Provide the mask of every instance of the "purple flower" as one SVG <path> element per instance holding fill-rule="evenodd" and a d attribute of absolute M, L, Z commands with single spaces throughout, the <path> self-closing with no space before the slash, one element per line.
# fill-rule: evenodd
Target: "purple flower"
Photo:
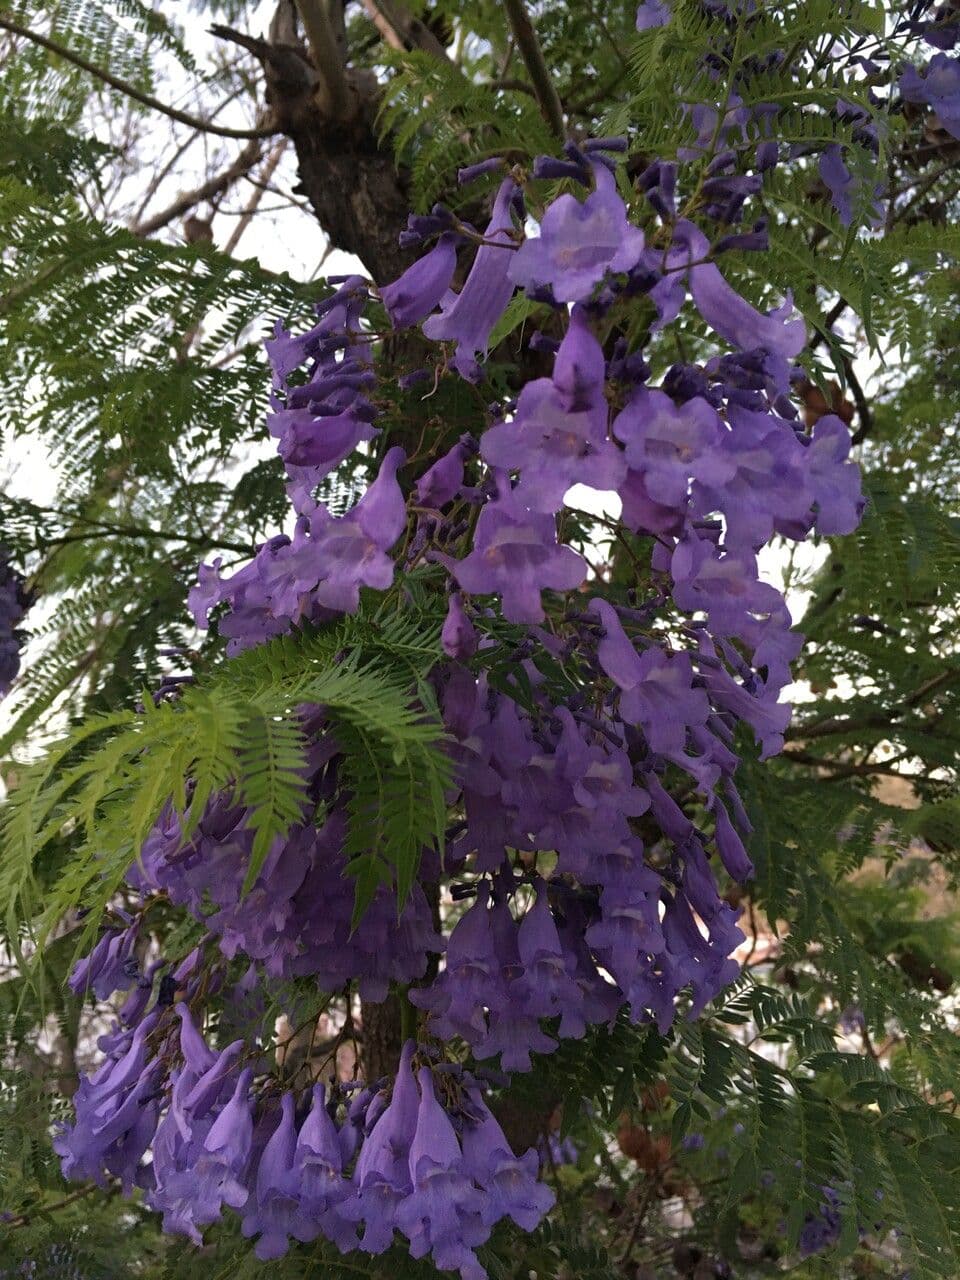
<path fill-rule="evenodd" d="M 486 1274 L 472 1250 L 488 1238 L 490 1229 L 482 1217 L 483 1199 L 464 1170 L 460 1145 L 450 1120 L 436 1098 L 431 1070 L 422 1068 L 418 1075 L 421 1093 L 415 1133 L 409 1150 L 409 1170 L 412 1189 L 397 1210 L 397 1224 L 409 1239 L 411 1257 L 420 1258 L 430 1252 L 437 1267 L 442 1270 L 458 1270 L 464 1280 L 485 1280 Z"/>
<path fill-rule="evenodd" d="M 718 802 L 714 809 L 716 825 L 716 842 L 720 857 L 727 872 L 735 881 L 744 882 L 754 877 L 755 869 L 731 820 L 724 805 Z"/>
<path fill-rule="evenodd" d="M 606 362 L 602 348 L 591 328 L 584 308 L 578 305 L 573 307 L 566 332 L 556 352 L 552 381 L 560 395 L 565 409 L 572 414 L 604 405 Z"/>
<path fill-rule="evenodd" d="M 559 510 L 565 493 L 576 482 L 599 490 L 614 490 L 623 479 L 626 469 L 621 453 L 606 437 L 607 412 L 605 403 L 580 412 L 570 412 L 564 408 L 563 398 L 550 379 L 540 379 L 526 385 L 521 392 L 514 419 L 490 428 L 481 439 L 481 454 L 490 465 L 504 470 L 516 468 L 521 473 L 516 495 L 534 512 L 552 514 Z"/>
<path fill-rule="evenodd" d="M 200 625 L 204 625 L 210 604 L 225 601 L 231 605 L 231 613 L 221 621 L 221 632 L 230 637 L 229 652 L 263 642 L 271 636 L 284 633 L 291 625 L 329 611 L 351 613 L 357 610 L 361 585 L 384 591 L 393 583 L 394 562 L 386 553 L 399 537 L 406 525 L 406 506 L 395 474 L 406 459 L 403 450 L 396 446 L 386 453 L 376 480 L 348 515 L 336 519 L 323 506 L 313 506 L 309 514 L 300 515 L 292 540 L 282 536 L 263 545 L 252 563 L 226 581 L 218 581 L 217 566 L 201 566 L 199 586 L 191 592 L 190 605 Z"/>
<path fill-rule="evenodd" d="M 634 532 L 645 532 L 658 535 L 679 535 L 683 528 L 684 509 L 659 503 L 649 495 L 643 473 L 629 469 L 618 490 L 622 503 L 621 517 L 625 526 Z"/>
<path fill-rule="evenodd" d="M 486 1223 L 491 1226 L 502 1217 L 510 1217 L 524 1231 L 534 1231 L 555 1202 L 554 1193 L 537 1178 L 539 1163 L 536 1152 L 531 1148 L 521 1157 L 515 1156 L 500 1126 L 477 1090 L 470 1090 L 471 1106 L 479 1119 L 465 1123 L 462 1138 L 464 1165 L 484 1193 L 482 1212 Z"/>
<path fill-rule="evenodd" d="M 406 270 L 398 280 L 380 289 L 380 296 L 396 329 L 406 328 L 423 320 L 435 309 L 449 289 L 456 266 L 457 235 L 445 231 L 431 250 Z"/>
<path fill-rule="evenodd" d="M 690 479 L 698 479 L 721 485 L 733 474 L 733 468 L 720 452 L 722 425 L 717 413 L 703 398 L 695 397 L 678 406 L 662 391 L 639 388 L 613 423 L 613 432 L 625 445 L 626 460 L 631 470 L 642 476 L 646 492 L 656 496 L 657 504 L 668 507 L 684 507 Z"/>
<path fill-rule="evenodd" d="M 757 693 L 753 693 L 740 684 L 723 668 L 705 668 L 703 679 L 712 703 L 720 710 L 727 711 L 753 729 L 756 739 L 761 745 L 761 760 L 778 753 L 783 747 L 785 730 L 791 718 L 791 706 L 777 702 L 776 688 L 771 692 L 761 687 Z"/>
<path fill-rule="evenodd" d="M 20 653 L 24 637 L 19 625 L 31 603 L 31 596 L 27 590 L 24 577 L 11 565 L 7 549 L 0 544 L 0 699 L 7 694 L 20 669 Z"/>
<path fill-rule="evenodd" d="M 372 440 L 378 432 L 368 422 L 357 417 L 352 409 L 333 415 L 316 415 L 310 408 L 289 408 L 267 415 L 270 433 L 279 440 L 278 451 L 289 469 L 309 469 L 309 483 L 313 488 L 328 474 L 339 466 L 361 443 Z"/>
<path fill-rule="evenodd" d="M 458 443 L 429 468 L 423 474 L 417 482 L 416 489 L 417 503 L 424 507 L 439 509 L 454 499 L 459 493 L 463 485 L 464 473 L 464 464 L 469 454 L 471 437 L 465 435 Z"/>
<path fill-rule="evenodd" d="M 690 287 L 693 300 L 704 319 L 717 333 L 739 349 L 747 351 L 759 348 L 787 359 L 796 357 L 805 346 L 806 334 L 803 318 L 789 319 L 794 310 L 792 301 L 788 299 L 783 306 L 765 315 L 757 311 L 728 284 L 714 263 L 701 263 L 690 268 Z"/>
<path fill-rule="evenodd" d="M 158 1111 L 155 1100 L 159 1067 L 148 1048 L 147 1038 L 156 1026 L 158 1014 L 148 1015 L 132 1033 L 122 1033 L 111 1047 L 105 1060 L 93 1074 L 82 1078 L 74 1097 L 75 1123 L 64 1126 L 53 1142 L 64 1176 L 76 1180 L 93 1180 L 105 1186 L 105 1171 L 120 1177 L 127 1192 L 134 1184 L 139 1164 L 156 1131 Z"/>
<path fill-rule="evenodd" d="M 938 53 L 931 60 L 922 75 L 914 66 L 907 66 L 900 79 L 899 86 L 901 94 L 909 102 L 928 105 L 935 113 L 943 128 L 955 138 L 960 138 L 960 59 L 949 56 L 945 53 Z"/>
<path fill-rule="evenodd" d="M 827 535 L 839 535 L 851 533 L 859 523 L 865 503 L 861 488 L 860 470 L 857 464 L 848 460 L 851 444 L 850 434 L 844 423 L 834 415 L 826 415 L 814 425 L 811 441 L 803 457 L 805 476 L 817 507 L 815 525 L 818 532 Z"/>
<path fill-rule="evenodd" d="M 495 1009 L 507 999 L 506 987 L 501 969 L 501 958 L 497 953 L 488 905 L 489 887 L 487 881 L 481 881 L 475 903 L 457 922 L 451 932 L 447 947 L 445 968 L 430 988 L 412 990 L 408 996 L 415 1006 L 429 1010 L 431 1031 L 443 1038 L 459 1035 L 472 1044 L 486 1032 L 485 1007 Z"/>
<path fill-rule="evenodd" d="M 480 513 L 472 550 L 466 558 L 452 565 L 451 570 L 462 589 L 473 594 L 500 593 L 504 617 L 513 622 L 537 623 L 545 618 L 540 595 L 543 589 L 570 590 L 580 585 L 586 576 L 586 563 L 571 548 L 557 544 L 555 520 L 551 515 L 535 513 L 524 508 L 521 497 L 503 482 L 500 497 L 486 505 Z"/>
<path fill-rule="evenodd" d="M 596 189 L 582 203 L 570 194 L 564 194 L 550 204 L 542 218 L 539 237 L 525 240 L 509 265 L 510 280 L 523 287 L 536 290 L 550 285 L 558 302 L 585 301 L 608 272 L 626 272 L 636 265 L 644 246 L 643 232 L 628 223 L 625 206 L 617 191 L 615 176 L 602 163 L 592 162 Z"/>
<path fill-rule="evenodd" d="M 470 272 L 459 295 L 447 292 L 441 303 L 441 313 L 425 320 L 423 331 L 427 337 L 437 341 L 457 341 L 453 366 L 467 381 L 478 381 L 481 375 L 475 358 L 478 353 L 485 353 L 491 331 L 502 315 L 513 292 L 513 283 L 508 271 L 514 251 L 511 205 L 517 189 L 512 180 L 506 179 L 500 186 L 490 221 Z"/>
<path fill-rule="evenodd" d="M 535 903 L 522 919 L 517 937 L 519 956 L 524 971 L 517 984 L 527 1012 L 537 1018 L 561 1016 L 558 1033 L 561 1038 L 581 1038 L 587 1029 L 582 1008 L 582 994 L 571 972 L 547 899 L 547 885 L 541 881 L 537 886 L 537 897 Z"/>
<path fill-rule="evenodd" d="M 681 608 L 694 612 L 701 609 L 706 612 L 710 629 L 724 635 L 739 635 L 750 615 L 769 614 L 783 607 L 782 597 L 775 587 L 759 581 L 755 556 L 747 551 L 720 554 L 710 542 L 690 534 L 680 540 L 673 554 L 671 568 L 674 580 L 674 597 Z"/>
<path fill-rule="evenodd" d="M 470 657 L 477 649 L 478 639 L 476 631 L 464 608 L 462 598 L 459 593 L 453 592 L 450 597 L 447 614 L 441 632 L 441 645 L 448 657 L 464 660 Z"/>
<path fill-rule="evenodd" d="M 340 1204 L 351 1195 L 352 1187 L 343 1173 L 344 1160 L 340 1136 L 327 1108 L 324 1086 L 319 1084 L 313 1087 L 310 1110 L 301 1127 L 294 1156 L 300 1198 L 306 1217 L 315 1224 L 318 1233 L 334 1242 L 342 1253 L 357 1248 L 356 1225 L 345 1220 L 337 1211 Z"/>
<path fill-rule="evenodd" d="M 253 1125 L 251 1104 L 249 1093 L 253 1072 L 248 1068 L 239 1074 L 231 1098 L 217 1116 L 202 1143 L 202 1153 L 198 1155 L 195 1170 L 198 1179 L 206 1189 L 197 1197 L 203 1200 L 216 1197 L 236 1210 L 242 1208 L 248 1199 L 248 1190 L 244 1181 L 252 1147 Z"/>
<path fill-rule="evenodd" d="M 695 493 L 698 505 L 705 515 L 717 509 L 723 512 L 727 526 L 726 539 L 729 546 L 757 548 L 770 539 L 778 522 L 804 520 L 810 510 L 811 493 L 804 483 L 804 454 L 790 423 L 771 414 L 755 412 L 731 403 L 729 407 L 730 430 L 724 434 L 721 447 L 722 460 L 714 475 L 696 487 Z M 726 475 L 720 468 L 727 466 Z"/>
<path fill-rule="evenodd" d="M 853 197 L 855 189 L 855 182 L 852 174 L 843 162 L 842 147 L 836 143 L 826 148 L 819 160 L 819 174 L 830 193 L 831 201 L 843 225 L 849 227 L 853 216 Z"/>
<path fill-rule="evenodd" d="M 353 1179 L 356 1193 L 337 1207 L 340 1215 L 349 1221 L 363 1222 L 365 1230 L 359 1247 L 371 1254 L 381 1253 L 391 1244 L 399 1206 L 412 1190 L 409 1162 L 410 1147 L 416 1131 L 418 1110 L 417 1085 L 410 1067 L 415 1045 L 409 1040 L 403 1048 L 389 1106 L 383 1111 L 361 1148 Z"/>
<path fill-rule="evenodd" d="M 636 26 L 638 31 L 642 31 L 665 26 L 670 22 L 671 14 L 668 0 L 645 0 L 638 8 L 636 18 Z"/>
<path fill-rule="evenodd" d="M 652 750 L 673 755 L 683 753 L 688 727 L 705 724 L 710 712 L 709 702 L 703 690 L 693 686 L 693 668 L 689 655 L 681 653 L 668 654 L 656 647 L 649 648 L 640 656 L 632 646 L 612 606 L 602 599 L 595 599 L 590 606 L 600 618 L 606 633 L 598 645 L 598 658 L 603 669 L 621 690 L 619 706 L 621 716 L 628 723 L 641 725 Z"/>
<path fill-rule="evenodd" d="M 138 934 L 138 926 L 134 925 L 122 931 L 107 931 L 88 956 L 77 962 L 68 979 L 68 985 L 73 994 L 80 995 L 90 989 L 99 1000 L 106 1000 L 115 991 L 129 989 L 139 977 L 139 967 L 134 952 Z"/>
<path fill-rule="evenodd" d="M 258 1237 L 255 1248 L 255 1255 L 262 1261 L 283 1257 L 288 1250 L 290 1237 L 306 1241 L 315 1238 L 316 1233 L 300 1203 L 300 1184 L 296 1163 L 297 1133 L 295 1119 L 295 1096 L 287 1091 L 281 1099 L 281 1119 L 262 1152 L 257 1169 L 254 1193 L 246 1203 L 242 1224 L 244 1238 Z"/>
<path fill-rule="evenodd" d="M 519 496 L 533 511 L 552 514 L 561 508 L 565 492 L 576 482 L 601 490 L 614 490 L 623 478 L 626 468 L 619 450 L 608 440 L 606 431 L 608 411 L 603 392 L 605 363 L 601 347 L 588 326 L 581 307 L 576 308 L 557 354 L 553 379 L 539 379 L 523 387 L 512 421 L 494 426 L 483 435 L 480 453 L 495 468 L 520 471 Z"/>

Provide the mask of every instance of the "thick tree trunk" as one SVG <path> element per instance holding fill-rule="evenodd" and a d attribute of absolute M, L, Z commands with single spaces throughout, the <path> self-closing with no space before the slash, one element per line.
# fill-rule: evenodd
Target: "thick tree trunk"
<path fill-rule="evenodd" d="M 411 261 L 411 255 L 400 250 L 398 239 L 411 208 L 406 183 L 388 147 L 380 147 L 367 117 L 368 111 L 365 105 L 360 116 L 347 125 L 327 125 L 307 112 L 291 121 L 289 133 L 296 148 L 300 181 L 297 191 L 308 198 L 319 222 L 334 246 L 357 255 L 374 281 L 381 284 L 394 280 Z"/>
<path fill-rule="evenodd" d="M 296 150 L 300 182 L 297 191 L 307 197 L 324 232 L 336 248 L 356 255 L 375 282 L 384 284 L 397 276 L 411 259 L 399 249 L 398 238 L 410 211 L 407 177 L 398 169 L 388 140 L 381 146 L 375 126 L 380 91 L 375 77 L 369 72 L 343 68 L 346 85 L 345 104 L 336 117 L 331 116 L 319 75 L 299 37 L 294 10 L 288 0 L 281 0 L 268 42 L 218 25 L 214 33 L 253 52 L 264 68 L 267 101 L 276 127 L 290 138 Z"/>
<path fill-rule="evenodd" d="M 383 1003 L 362 1002 L 362 1041 L 361 1056 L 364 1078 L 369 1082 L 392 1075 L 398 1064 L 403 1041 L 402 1026 L 402 997 L 392 992 Z"/>

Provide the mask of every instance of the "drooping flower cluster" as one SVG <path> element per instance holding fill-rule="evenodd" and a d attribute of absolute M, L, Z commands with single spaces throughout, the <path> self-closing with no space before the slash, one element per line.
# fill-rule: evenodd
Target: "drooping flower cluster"
<path fill-rule="evenodd" d="M 517 1158 L 487 1104 L 477 1079 L 451 1064 L 434 1067 L 428 1054 L 414 1074 L 415 1043 L 408 1040 L 391 1087 L 358 1089 L 316 1084 L 302 1095 L 267 1084 L 257 1087 L 240 1039 L 215 1052 L 198 1029 L 191 1008 L 202 990 L 188 964 L 160 984 L 150 1009 L 150 993 L 134 1007 L 129 998 L 111 1032 L 101 1038 L 103 1066 L 81 1081 L 75 1100 L 76 1120 L 54 1139 L 66 1176 L 103 1182 L 105 1172 L 119 1178 L 126 1192 L 140 1186 L 150 1207 L 163 1215 L 163 1228 L 201 1243 L 201 1229 L 219 1220 L 226 1210 L 240 1214 L 243 1236 L 254 1239 L 256 1256 L 264 1261 L 285 1255 L 292 1241 L 327 1240 L 343 1253 L 357 1249 L 376 1255 L 389 1247 L 397 1230 L 406 1238 L 413 1257 L 431 1255 L 438 1268 L 459 1271 L 464 1280 L 482 1280 L 487 1274 L 474 1253 L 504 1216 L 531 1231 L 553 1204 L 553 1193 L 538 1180 L 539 1159 L 534 1149 Z M 173 1004 L 168 991 L 181 982 L 186 1000 Z"/>
<path fill-rule="evenodd" d="M 0 699 L 8 692 L 20 669 L 20 654 L 24 639 L 21 626 L 31 602 L 24 578 L 12 565 L 8 550 L 0 545 Z"/>
<path fill-rule="evenodd" d="M 160 817 L 128 879 L 146 901 L 159 894 L 201 920 L 225 958 L 244 957 L 266 978 L 312 978 L 328 993 L 356 986 L 364 1000 L 383 1000 L 391 982 L 407 985 L 425 1034 L 514 1072 L 621 1012 L 666 1031 L 681 1006 L 694 1017 L 737 975 L 738 914 L 722 894 L 718 874 L 750 879 L 749 821 L 737 789 L 738 739 L 752 738 L 763 758 L 781 749 L 790 709 L 779 700 L 800 645 L 782 594 L 759 576 L 757 553 L 772 538 L 851 532 L 863 507 L 847 426 L 828 415 L 807 432 L 790 400 L 806 329 L 789 302 L 763 313 L 737 293 L 713 259 L 723 250 L 678 205 L 678 167 L 655 162 L 637 180 L 649 206 L 642 229 L 624 202 L 613 157 L 626 143 L 608 138 L 535 163 L 534 177 L 574 179 L 584 195 L 562 194 L 541 211 L 537 233 L 523 237 L 528 194 L 518 172 L 504 174 L 482 236 L 441 208 L 411 221 L 407 242 L 436 241 L 399 280 L 377 291 L 359 277 L 343 279 L 302 338 L 279 330 L 267 346 L 275 374 L 270 428 L 287 468 L 295 531 L 272 539 L 232 578 L 204 565 L 190 603 L 202 627 L 214 616 L 231 653 L 359 609 L 362 591 L 390 591 L 398 569 L 418 567 L 448 603 L 432 680 L 454 770 L 444 867 L 430 852 L 398 918 L 392 884 L 381 887 L 355 931 L 344 850 L 347 796 L 323 709 L 301 709 L 310 768 L 303 819 L 274 844 L 253 888 L 241 892 L 253 842 L 246 812 L 229 793 L 210 798 L 187 838 L 172 808 Z M 283 1093 L 242 1038 L 214 1051 L 199 1036 L 192 1017 L 221 972 L 194 953 L 174 972 L 138 974 L 138 918 L 107 933 L 71 978 L 74 989 L 131 989 L 115 1030 L 103 1038 L 104 1064 L 77 1092 L 75 1125 L 57 1140 L 67 1174 L 141 1185 L 169 1228 L 195 1237 L 227 1207 L 237 1211 L 263 1259 L 321 1235 L 340 1248 L 381 1252 L 399 1230 L 412 1252 L 471 1280 L 484 1274 L 474 1252 L 504 1215 L 530 1230 L 551 1204 L 532 1153 L 515 1158 L 470 1076 L 446 1073 L 427 1056 L 414 1076 L 409 1045 L 390 1095 L 368 1087 L 355 1096 Z M 435 364 L 429 376 L 479 382 L 492 333 L 518 288 L 549 317 L 535 344 L 553 366 L 477 416 L 473 431 L 411 462 L 384 430 L 369 318 L 381 304 L 397 330 L 421 325 Z M 616 333 L 623 319 L 644 306 L 654 332 L 672 323 L 689 300 L 725 347 L 703 363 L 675 363 L 655 386 L 643 356 Z M 573 485 L 617 496 L 616 540 L 647 593 L 641 600 L 589 570 Z M 334 515 L 316 497 L 317 486 L 355 451 L 380 460 L 377 479 L 346 515 Z M 713 166 L 705 221 L 735 222 L 764 170 L 762 143 L 747 133 L 757 161 L 746 184 L 730 162 Z M 423 886 L 444 874 L 463 913 L 447 904 L 439 937 Z M 479 242 L 459 292 L 451 288 L 461 246 Z M 736 246 L 761 250 L 765 231 L 759 223 Z M 401 379 L 401 395 L 419 396 L 413 369 Z"/>
<path fill-rule="evenodd" d="M 184 842 L 178 817 L 168 809 L 144 845 L 138 865 L 130 871 L 129 881 L 146 894 L 160 891 L 206 924 L 228 959 L 241 955 L 256 961 L 268 978 L 313 977 L 323 991 L 338 991 L 354 980 L 363 999 L 383 1001 L 392 981 L 406 983 L 422 978 L 430 952 L 442 950 L 421 885 L 415 883 L 398 917 L 395 891 L 381 886 L 356 929 L 351 930 L 354 890 L 343 851 L 347 825 L 342 806 L 333 806 L 321 828 L 309 823 L 295 826 L 286 837 L 275 841 L 253 887 L 245 894 L 242 890 L 254 838 L 243 809 L 220 795 L 209 803 L 192 836 Z"/>

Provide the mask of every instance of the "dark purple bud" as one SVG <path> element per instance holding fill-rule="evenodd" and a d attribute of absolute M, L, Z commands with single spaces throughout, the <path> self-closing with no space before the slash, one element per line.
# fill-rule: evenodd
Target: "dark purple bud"
<path fill-rule="evenodd" d="M 417 385 L 425 381 L 429 381 L 432 376 L 431 371 L 425 368 L 421 368 L 402 376 L 398 381 L 398 385 L 401 390 L 408 390 Z"/>
<path fill-rule="evenodd" d="M 559 348 L 560 344 L 559 340 L 550 337 L 538 330 L 531 335 L 529 342 L 530 349 L 535 351 L 555 354 Z"/>
<path fill-rule="evenodd" d="M 714 254 L 720 254 L 731 250 L 748 251 L 767 251 L 769 247 L 769 236 L 766 230 L 729 235 L 721 238 L 714 244 Z"/>
<path fill-rule="evenodd" d="M 765 172 L 775 167 L 779 160 L 779 144 L 774 140 L 767 140 L 759 144 L 756 149 L 755 166 L 759 172 Z"/>
<path fill-rule="evenodd" d="M 500 157 L 493 157 L 458 170 L 458 184 L 466 185 L 487 174 L 498 172 L 504 168 L 504 160 Z"/>
<path fill-rule="evenodd" d="M 612 136 L 584 141 L 583 150 L 588 155 L 598 151 L 604 151 L 622 153 L 627 152 L 628 142 L 626 136 Z"/>
<path fill-rule="evenodd" d="M 737 157 L 736 152 L 732 150 L 727 150 L 717 154 L 707 167 L 707 172 L 708 176 L 713 176 L 721 173 L 735 166 Z"/>
<path fill-rule="evenodd" d="M 532 170 L 534 178 L 554 180 L 572 179 L 586 186 L 590 185 L 590 170 L 586 164 L 579 164 L 546 156 L 540 156 L 535 159 Z"/>

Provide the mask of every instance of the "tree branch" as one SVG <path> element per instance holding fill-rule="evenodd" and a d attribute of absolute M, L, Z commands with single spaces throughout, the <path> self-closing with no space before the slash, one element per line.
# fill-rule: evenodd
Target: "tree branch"
<path fill-rule="evenodd" d="M 517 45 L 531 79 L 542 114 L 556 136 L 561 142 L 565 140 L 566 134 L 562 105 L 545 62 L 542 51 L 522 0 L 504 0 L 504 4 Z"/>
<path fill-rule="evenodd" d="M 446 51 L 439 40 L 422 21 L 412 15 L 396 0 L 363 0 L 364 7 L 386 43 L 398 51 L 406 51 L 417 48 L 448 61 Z"/>
<path fill-rule="evenodd" d="M 803 765 L 827 770 L 831 776 L 822 780 L 826 782 L 839 781 L 849 777 L 881 775 L 900 777 L 909 781 L 910 776 L 892 765 L 888 764 L 866 762 L 857 764 L 817 756 L 801 751 L 786 750 L 782 754 L 782 759 Z"/>
<path fill-rule="evenodd" d="M 324 115 L 334 120 L 342 120 L 348 116 L 348 89 L 343 60 L 330 19 L 322 0 L 295 0 L 297 10 L 301 18 L 314 64 L 320 76 L 319 89 L 323 100 L 320 105 Z"/>
<path fill-rule="evenodd" d="M 237 245 L 256 213 L 270 179 L 278 167 L 288 140 L 284 138 L 275 144 L 262 173 L 262 184 L 255 187 L 239 220 L 223 249 L 225 256 L 231 256 Z"/>
<path fill-rule="evenodd" d="M 116 525 L 112 526 L 97 521 L 83 521 L 92 525 L 88 532 L 79 532 L 44 538 L 44 544 L 50 546 L 60 546 L 82 541 L 88 541 L 110 537 L 128 537 L 134 539 L 149 539 L 178 542 L 207 549 L 218 547 L 251 557 L 257 549 L 252 545 L 220 540 L 212 536 L 200 536 L 153 529 L 146 527 Z"/>
<path fill-rule="evenodd" d="M 69 1194 L 60 1200 L 47 1204 L 39 1204 L 33 1207 L 30 1212 L 25 1212 L 8 1219 L 4 1225 L 11 1229 L 23 1227 L 29 1224 L 36 1216 L 44 1216 L 74 1203 L 99 1190 L 97 1183 L 91 1183 Z"/>
<path fill-rule="evenodd" d="M 261 157 L 262 149 L 259 140 L 254 140 L 244 147 L 231 165 L 193 190 L 183 193 L 165 209 L 130 228 L 139 238 L 149 236 L 198 204 L 224 192 L 236 181 L 250 171 Z"/>
<path fill-rule="evenodd" d="M 958 673 L 955 668 L 950 667 L 933 676 L 899 702 L 874 715 L 848 718 L 833 716 L 828 717 L 808 726 L 798 725 L 789 731 L 788 738 L 805 742 L 814 738 L 852 733 L 873 729 L 894 729 L 905 712 L 925 702 L 932 694 L 957 678 Z"/>
<path fill-rule="evenodd" d="M 239 139 L 253 139 L 274 136 L 278 131 L 274 128 L 239 130 L 217 125 L 176 109 L 141 91 L 132 85 L 47 37 L 22 26 L 6 17 L 0 15 L 0 28 L 35 43 L 92 75 L 130 98 L 191 128 L 224 137 Z"/>

